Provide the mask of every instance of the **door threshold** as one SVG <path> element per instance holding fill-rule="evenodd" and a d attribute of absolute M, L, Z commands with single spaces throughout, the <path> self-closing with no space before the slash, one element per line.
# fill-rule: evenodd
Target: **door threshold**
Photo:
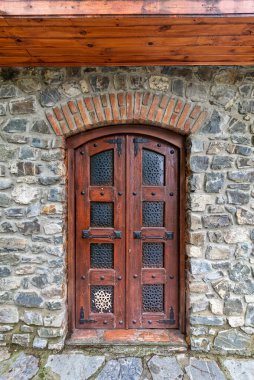
<path fill-rule="evenodd" d="M 146 346 L 146 345 L 153 346 L 168 346 L 176 349 L 176 351 L 186 351 L 187 346 L 184 335 L 179 332 L 179 330 L 172 330 L 158 329 L 154 330 L 150 329 L 128 329 L 130 330 L 121 329 L 113 330 L 91 329 L 83 330 L 77 328 L 66 342 L 67 345 L 82 346 L 105 346 L 120 345 L 129 346 L 133 345 Z"/>

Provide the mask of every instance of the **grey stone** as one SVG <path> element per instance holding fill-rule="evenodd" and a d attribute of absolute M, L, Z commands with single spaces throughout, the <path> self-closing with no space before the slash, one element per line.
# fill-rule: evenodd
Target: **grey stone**
<path fill-rule="evenodd" d="M 207 247 L 206 254 L 206 258 L 212 260 L 225 260 L 229 258 L 230 256 L 230 249 L 228 246 L 224 245 L 208 245 Z"/>
<path fill-rule="evenodd" d="M 33 78 L 23 78 L 19 79 L 17 83 L 18 83 L 19 88 L 26 93 L 32 93 L 40 90 L 41 88 L 41 83 L 37 80 Z"/>
<path fill-rule="evenodd" d="M 227 148 L 228 153 L 233 154 L 235 154 L 245 156 L 250 156 L 252 153 L 252 148 L 247 146 L 239 145 L 237 145 L 229 144 Z"/>
<path fill-rule="evenodd" d="M 191 380 L 226 380 L 226 379 L 223 373 L 220 369 L 215 361 L 211 360 L 207 360 L 192 358 L 190 358 L 190 362 L 188 366 L 185 368 L 186 372 L 190 379 Z"/>
<path fill-rule="evenodd" d="M 230 359 L 226 359 L 223 363 L 224 367 L 226 368 L 230 375 L 232 379 L 233 380 L 251 380 L 253 379 L 254 369 L 254 361 L 252 360 L 245 360 L 241 359 L 241 360 Z"/>
<path fill-rule="evenodd" d="M 15 97 L 17 93 L 16 88 L 14 85 L 8 84 L 10 85 L 1 85 L 0 90 L 0 98 L 10 98 Z"/>
<path fill-rule="evenodd" d="M 9 268 L 7 267 L 0 267 L 0 277 L 7 277 L 11 275 L 11 272 Z"/>
<path fill-rule="evenodd" d="M 15 303 L 20 306 L 31 307 L 38 307 L 38 308 L 42 307 L 43 301 L 43 300 L 37 293 L 33 292 L 19 292 L 15 298 Z"/>
<path fill-rule="evenodd" d="M 203 225 L 206 228 L 220 228 L 227 227 L 231 225 L 232 225 L 232 220 L 230 216 L 226 214 L 220 214 L 218 215 L 210 215 L 204 216 L 202 217 Z"/>
<path fill-rule="evenodd" d="M 54 185 L 58 183 L 61 179 L 61 177 L 59 176 L 40 176 L 39 179 L 40 184 L 46 186 Z"/>
<path fill-rule="evenodd" d="M 54 373 L 58 374 L 61 380 L 67 380 L 76 379 L 85 380 L 89 378 L 98 371 L 103 364 L 105 360 L 104 356 L 86 356 L 82 354 L 76 353 L 71 353 L 73 354 L 49 355 L 45 368 L 49 367 Z"/>
<path fill-rule="evenodd" d="M 214 110 L 209 120 L 205 122 L 203 127 L 201 128 L 201 132 L 204 133 L 216 134 L 221 132 L 222 126 L 224 123 L 223 116 L 216 110 Z"/>
<path fill-rule="evenodd" d="M 20 184 L 16 186 L 15 187 L 12 192 L 12 195 L 16 203 L 23 204 L 21 205 L 26 205 L 38 199 L 40 194 L 40 190 L 36 187 L 31 186 L 24 184 Z"/>
<path fill-rule="evenodd" d="M 182 96 L 184 96 L 184 92 L 185 88 L 184 81 L 181 79 L 173 79 L 172 82 L 172 93 L 178 96 L 184 97 Z"/>
<path fill-rule="evenodd" d="M 247 157 L 240 157 L 237 159 L 237 163 L 236 163 L 238 168 L 243 168 L 247 167 L 246 168 L 250 167 L 253 168 L 254 166 L 254 159 L 251 157 L 245 158 Z"/>
<path fill-rule="evenodd" d="M 23 352 L 15 355 L 7 361 L 0 365 L 0 376 L 1 380 L 27 380 L 31 379 L 35 376 L 39 369 L 39 359 L 32 355 L 27 355 Z"/>
<path fill-rule="evenodd" d="M 38 219 L 34 219 L 33 221 L 28 221 L 20 222 L 16 223 L 16 225 L 19 231 L 24 235 L 30 235 L 35 233 L 39 233 L 40 231 L 40 224 L 38 223 Z"/>
<path fill-rule="evenodd" d="M 26 324 L 31 325 L 29 324 L 33 325 L 42 326 L 43 324 L 43 320 L 42 316 L 39 312 L 35 311 L 25 311 L 23 317 L 21 318 Z"/>
<path fill-rule="evenodd" d="M 244 122 L 234 119 L 230 122 L 229 128 L 229 132 L 234 133 L 243 133 L 247 132 L 247 126 Z"/>
<path fill-rule="evenodd" d="M 115 74 L 114 77 L 114 84 L 115 88 L 117 91 L 122 90 L 122 91 L 127 90 L 127 78 L 125 74 Z"/>
<path fill-rule="evenodd" d="M 20 217 L 23 217 L 25 215 L 26 211 L 24 208 L 9 208 L 5 210 L 5 215 L 8 217 L 18 217 L 16 218 Z"/>
<path fill-rule="evenodd" d="M 211 315 L 211 316 L 192 315 L 190 318 L 190 323 L 194 325 L 205 325 L 216 326 L 220 326 L 224 325 L 225 322 L 225 318 L 219 316 L 215 316 Z"/>
<path fill-rule="evenodd" d="M 38 337 L 35 337 L 33 341 L 33 347 L 37 349 L 45 349 L 47 346 L 47 339 L 42 338 Z"/>
<path fill-rule="evenodd" d="M 79 95 L 80 95 L 81 92 L 79 87 L 78 84 L 74 83 L 64 83 L 62 86 L 62 90 L 66 96 L 71 97 L 75 97 Z"/>
<path fill-rule="evenodd" d="M 56 202 L 62 202 L 64 199 L 64 190 L 61 188 L 51 188 L 50 190 L 49 188 L 48 199 L 49 201 Z"/>
<path fill-rule="evenodd" d="M 248 326 L 254 327 L 254 304 L 249 304 L 247 305 L 246 314 L 245 325 Z"/>
<path fill-rule="evenodd" d="M 0 103 L 0 116 L 2 116 L 6 115 L 6 104 L 2 103 Z"/>
<path fill-rule="evenodd" d="M 190 162 L 190 169 L 194 172 L 203 172 L 207 170 L 208 169 L 209 159 L 207 156 L 193 156 L 195 157 L 191 157 Z"/>
<path fill-rule="evenodd" d="M 3 126 L 3 131 L 6 132 L 11 133 L 22 132 L 26 132 L 28 123 L 27 119 L 20 119 L 16 118 L 18 119 L 12 119 L 8 120 L 4 127 Z"/>
<path fill-rule="evenodd" d="M 17 308 L 13 306 L 2 305 L 2 307 L 0 304 L 0 323 L 17 323 L 19 320 L 19 314 Z"/>
<path fill-rule="evenodd" d="M 52 338 L 61 337 L 63 335 L 63 331 L 62 330 L 58 328 L 42 327 L 38 329 L 38 335 L 42 338 Z"/>
<path fill-rule="evenodd" d="M 0 237 L 0 252 L 17 251 L 24 251 L 27 247 L 27 240 L 23 238 L 13 237 L 11 239 L 3 237 L 4 238 Z"/>
<path fill-rule="evenodd" d="M 232 137 L 231 135 L 231 139 L 234 144 L 240 144 L 247 145 L 251 145 L 251 136 L 241 135 L 233 135 Z"/>
<path fill-rule="evenodd" d="M 252 85 L 250 84 L 246 84 L 248 83 L 244 84 L 240 86 L 239 85 L 239 90 L 240 94 L 244 97 L 250 97 L 252 88 Z"/>
<path fill-rule="evenodd" d="M 46 304 L 48 309 L 51 310 L 61 310 L 63 306 L 62 301 L 57 300 L 53 300 L 51 301 L 47 301 Z"/>
<path fill-rule="evenodd" d="M 209 262 L 205 261 L 191 259 L 190 264 L 190 270 L 191 274 L 195 275 L 200 274 L 206 273 L 211 271 L 211 266 Z"/>
<path fill-rule="evenodd" d="M 253 183 L 254 181 L 254 171 L 242 171 L 239 170 L 230 172 L 227 173 L 228 179 L 230 179 L 232 181 L 240 183 L 242 182 Z"/>
<path fill-rule="evenodd" d="M 110 360 L 96 378 L 96 380 L 139 380 L 141 376 L 143 368 L 142 367 L 142 363 L 141 359 L 132 357 L 127 357 L 117 360 Z"/>
<path fill-rule="evenodd" d="M 31 131 L 34 132 L 44 134 L 49 134 L 51 133 L 50 130 L 49 126 L 47 124 L 44 120 L 39 120 L 35 121 L 32 127 Z"/>
<path fill-rule="evenodd" d="M 232 102 L 234 99 L 236 92 L 235 90 L 227 86 L 223 85 L 216 85 L 218 86 L 213 86 L 211 90 L 212 99 L 212 103 L 215 104 L 225 106 L 225 107 L 232 106 Z"/>
<path fill-rule="evenodd" d="M 5 190 L 10 188 L 11 186 L 12 188 L 12 180 L 7 178 L 0 178 L 0 190 Z"/>
<path fill-rule="evenodd" d="M 205 176 L 205 188 L 206 192 L 214 193 L 218 193 L 222 188 L 224 184 L 224 174 L 222 173 L 207 173 Z"/>
<path fill-rule="evenodd" d="M 8 195 L 4 193 L 0 193 L 0 207 L 4 207 L 2 208 L 8 207 L 11 203 L 11 199 Z"/>
<path fill-rule="evenodd" d="M 180 366 L 177 361 L 175 357 L 165 357 L 154 355 L 148 362 L 148 366 L 152 376 L 153 380 L 178 380 L 183 379 L 183 373 Z"/>
<path fill-rule="evenodd" d="M 60 94 L 57 88 L 49 87 L 48 87 L 42 91 L 40 95 L 40 102 L 43 107 L 53 107 L 60 99 Z"/>
<path fill-rule="evenodd" d="M 217 170 L 223 169 L 230 168 L 232 167 L 233 159 L 231 157 L 225 156 L 215 156 L 213 159 L 211 166 L 212 169 Z"/>
<path fill-rule="evenodd" d="M 0 253 L 0 264 L 5 265 L 16 265 L 21 261 L 20 256 L 14 253 L 8 252 L 9 253 L 2 252 L 4 253 Z"/>
<path fill-rule="evenodd" d="M 228 202 L 231 204 L 241 205 L 246 204 L 249 202 L 249 198 L 250 198 L 249 194 L 240 190 L 228 190 L 227 192 Z"/>
<path fill-rule="evenodd" d="M 254 113 L 254 100 L 243 100 L 239 102 L 238 110 L 240 114 Z"/>
<path fill-rule="evenodd" d="M 10 147 L 3 144 L 0 144 L 0 161 L 5 163 L 14 158 L 17 151 L 16 147 L 15 149 L 10 148 Z"/>
<path fill-rule="evenodd" d="M 206 100 L 207 98 L 208 93 L 208 89 L 207 86 L 203 85 L 204 84 L 194 83 L 192 82 L 187 85 L 186 92 L 186 96 L 190 98 L 193 101 L 200 101 L 202 102 Z"/>
<path fill-rule="evenodd" d="M 243 264 L 239 262 L 235 264 L 234 264 L 229 271 L 229 277 L 232 281 L 239 282 L 248 279 L 248 278 L 250 274 L 250 268 L 246 265 Z"/>
<path fill-rule="evenodd" d="M 109 85 L 109 77 L 100 75 L 94 75 L 90 77 L 90 82 L 92 89 L 96 92 L 105 91 L 108 89 Z"/>
<path fill-rule="evenodd" d="M 243 310 L 243 306 L 241 300 L 239 299 L 226 299 L 224 305 L 224 314 L 228 316 L 235 315 L 237 315 L 242 314 Z"/>
<path fill-rule="evenodd" d="M 254 225 L 254 213 L 251 212 L 241 208 L 238 208 L 236 212 L 237 223 L 241 225 Z"/>
<path fill-rule="evenodd" d="M 28 114 L 35 113 L 36 111 L 36 103 L 35 99 L 31 97 L 32 98 L 27 98 L 14 100 L 10 101 L 9 105 L 10 111 L 11 114 L 15 115 L 24 114 Z"/>
<path fill-rule="evenodd" d="M 61 82 L 64 78 L 64 70 L 58 68 L 56 69 L 44 69 L 46 70 L 42 73 L 44 81 L 47 84 L 57 84 Z"/>
<path fill-rule="evenodd" d="M 21 160 L 34 159 L 35 157 L 35 150 L 32 148 L 28 146 L 24 146 L 20 148 L 19 153 L 19 157 Z"/>
<path fill-rule="evenodd" d="M 42 154 L 41 157 L 42 160 L 45 161 L 52 163 L 52 161 L 64 160 L 64 151 L 59 149 L 57 151 L 56 149 Z"/>
<path fill-rule="evenodd" d="M 12 343 L 15 344 L 19 345 L 23 347 L 28 347 L 30 342 L 30 335 L 28 334 L 13 334 L 12 337 Z"/>
<path fill-rule="evenodd" d="M 40 289 L 41 289 L 47 286 L 48 284 L 48 278 L 46 274 L 40 274 L 40 275 L 32 277 L 31 282 L 34 286 Z"/>
<path fill-rule="evenodd" d="M 216 349 L 223 352 L 238 353 L 244 354 L 245 353 L 249 350 L 251 342 L 251 337 L 246 334 L 239 331 L 235 329 L 231 329 L 231 330 L 220 331 L 214 341 L 214 345 L 215 349 Z"/>

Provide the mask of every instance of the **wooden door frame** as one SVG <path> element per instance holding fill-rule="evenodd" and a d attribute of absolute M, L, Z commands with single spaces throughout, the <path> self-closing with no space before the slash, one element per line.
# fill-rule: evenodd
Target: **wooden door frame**
<path fill-rule="evenodd" d="M 179 166 L 179 313 L 180 317 L 179 322 L 179 328 L 182 333 L 185 333 L 186 325 L 186 306 L 185 261 L 185 216 L 186 194 L 185 165 L 185 153 L 184 146 L 185 138 L 184 136 L 168 130 L 152 126 L 142 125 L 120 125 L 106 126 L 89 130 L 70 137 L 66 138 L 68 176 L 67 181 L 67 273 L 67 293 L 68 315 L 68 333 L 72 333 L 76 330 L 75 325 L 75 261 L 76 257 L 75 252 L 75 187 L 74 179 L 75 173 L 75 166 L 74 153 L 77 148 L 83 144 L 98 138 L 118 134 L 125 134 L 130 133 L 153 137 L 169 143 L 179 148 L 180 165 Z"/>

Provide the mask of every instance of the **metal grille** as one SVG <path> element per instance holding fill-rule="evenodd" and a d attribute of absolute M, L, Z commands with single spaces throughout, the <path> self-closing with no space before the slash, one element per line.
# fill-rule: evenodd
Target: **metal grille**
<path fill-rule="evenodd" d="M 113 261 L 114 245 L 105 243 L 101 244 L 92 243 L 90 247 L 91 251 L 91 268 L 113 268 Z"/>
<path fill-rule="evenodd" d="M 102 186 L 109 185 L 107 186 L 113 185 L 114 179 L 113 180 L 114 174 L 114 166 L 113 162 L 114 162 L 113 150 L 109 150 L 97 154 L 91 157 L 90 162 L 90 184 L 96 186 Z"/>
<path fill-rule="evenodd" d="M 114 204 L 110 202 L 91 202 L 90 205 L 91 209 L 90 214 L 90 222 L 92 227 L 113 227 L 114 225 L 114 217 L 113 213 L 114 209 Z"/>
<path fill-rule="evenodd" d="M 164 202 L 143 202 L 143 226 L 148 227 L 162 227 L 164 224 Z"/>
<path fill-rule="evenodd" d="M 163 312 L 164 310 L 164 285 L 158 284 L 154 285 L 144 285 L 143 288 L 143 311 L 146 312 Z"/>
<path fill-rule="evenodd" d="M 95 313 L 113 313 L 113 295 L 114 293 L 113 286 L 99 286 L 95 285 L 97 286 L 91 286 L 91 311 Z"/>
<path fill-rule="evenodd" d="M 164 164 L 165 160 L 164 156 L 158 153 L 145 149 L 143 149 L 142 162 L 143 185 L 164 185 Z"/>
<path fill-rule="evenodd" d="M 160 268 L 164 266 L 163 264 L 164 260 L 164 244 L 162 243 L 143 243 L 142 251 L 142 255 L 143 267 L 146 268 Z"/>

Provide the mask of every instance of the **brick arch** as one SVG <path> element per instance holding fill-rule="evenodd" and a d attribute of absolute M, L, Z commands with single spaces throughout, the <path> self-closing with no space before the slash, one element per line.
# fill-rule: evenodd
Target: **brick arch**
<path fill-rule="evenodd" d="M 149 125 L 153 125 L 169 129 L 185 135 L 195 132 L 201 128 L 208 116 L 208 112 L 199 105 L 194 104 L 173 96 L 144 91 L 138 91 L 134 92 L 113 93 L 90 96 L 70 100 L 62 104 L 55 106 L 51 110 L 46 112 L 46 116 L 56 135 L 61 136 L 67 136 L 96 127 L 112 124 L 125 124 L 140 123 Z"/>

